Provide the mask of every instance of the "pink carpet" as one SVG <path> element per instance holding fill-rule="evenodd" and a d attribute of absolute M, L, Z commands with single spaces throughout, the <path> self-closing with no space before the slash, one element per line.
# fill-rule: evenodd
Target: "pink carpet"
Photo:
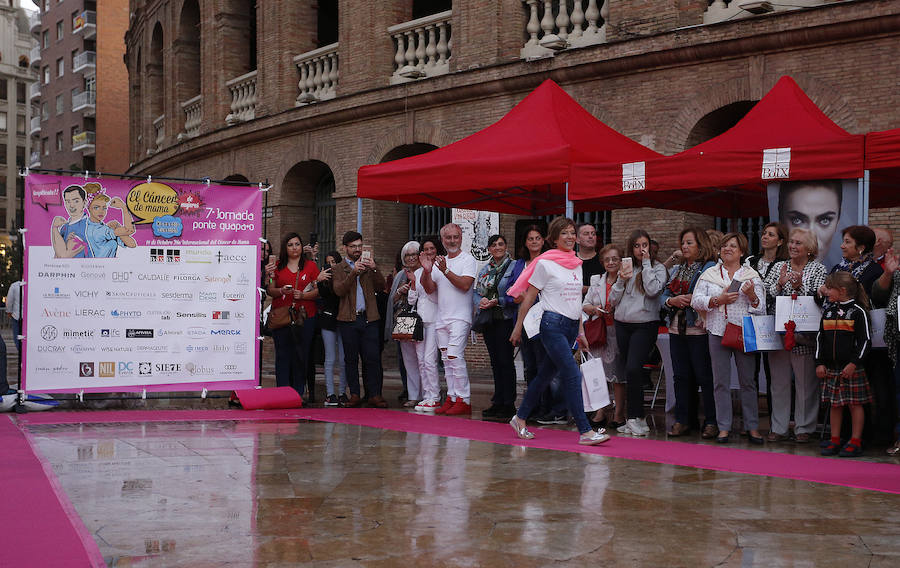
<path fill-rule="evenodd" d="M 16 427 L 8 417 L 0 415 L 0 446 L 3 450 L 0 489 L 0 517 L 4 522 L 4 547 L 0 560 L 0 566 L 20 567 L 33 566 L 106 566 L 96 544 L 72 506 L 47 463 L 38 458 L 26 433 Z"/>
<path fill-rule="evenodd" d="M 450 417 L 430 416 L 398 411 L 362 409 L 310 408 L 301 409 L 253 411 L 229 410 L 210 411 L 198 410 L 144 411 L 52 412 L 18 415 L 17 419 L 22 425 L 83 423 L 136 422 L 214 420 L 252 420 L 271 421 L 298 419 L 350 424 L 381 429 L 456 437 L 485 442 L 555 450 L 596 454 L 612 457 L 738 473 L 778 477 L 900 494 L 900 465 L 866 462 L 850 459 L 801 456 L 712 445 L 617 437 L 602 445 L 594 447 L 579 446 L 574 431 L 533 428 L 537 438 L 529 441 L 517 439 L 509 425 Z"/>

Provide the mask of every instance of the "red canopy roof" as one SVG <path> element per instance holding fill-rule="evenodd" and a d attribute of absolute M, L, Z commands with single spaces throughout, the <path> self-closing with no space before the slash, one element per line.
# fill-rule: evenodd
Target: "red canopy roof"
<path fill-rule="evenodd" d="M 791 77 L 784 77 L 732 128 L 718 136 L 679 154 L 645 161 L 638 171 L 643 168 L 644 178 L 635 175 L 623 191 L 623 164 L 574 164 L 569 193 L 579 210 L 603 207 L 653 207 L 690 211 L 719 216 L 751 216 L 767 214 L 766 185 L 774 181 L 813 179 L 861 178 L 863 170 L 864 136 L 850 134 L 831 121 L 806 95 Z"/>
<path fill-rule="evenodd" d="M 865 163 L 866 169 L 870 170 L 870 207 L 875 208 L 891 207 L 900 204 L 900 128 L 892 130 L 870 133 L 866 135 L 865 150 L 866 150 Z"/>
<path fill-rule="evenodd" d="M 495 124 L 454 143 L 421 155 L 375 165 L 362 166 L 358 173 L 358 197 L 446 207 L 459 207 L 528 215 L 558 214 L 564 210 L 565 184 L 569 179 L 570 165 L 576 161 L 589 162 L 643 160 L 661 155 L 620 134 L 593 117 L 552 80 L 546 80 Z"/>

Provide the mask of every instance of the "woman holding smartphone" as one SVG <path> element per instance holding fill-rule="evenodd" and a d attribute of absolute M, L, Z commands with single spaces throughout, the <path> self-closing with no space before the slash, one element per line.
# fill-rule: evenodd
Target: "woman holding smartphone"
<path fill-rule="evenodd" d="M 650 431 L 645 419 L 643 404 L 643 366 L 647 361 L 658 334 L 659 310 L 658 298 L 662 292 L 667 280 L 667 271 L 663 264 L 652 259 L 650 252 L 650 235 L 645 231 L 639 229 L 632 232 L 627 241 L 625 253 L 616 281 L 611 290 L 609 300 L 616 307 L 614 317 L 620 358 L 624 361 L 627 386 L 627 419 L 625 424 L 617 429 L 619 433 L 645 437 Z"/>
<path fill-rule="evenodd" d="M 289 326 L 273 330 L 272 334 L 275 346 L 275 364 L 276 386 L 292 386 L 302 397 L 306 386 L 307 365 L 315 329 L 316 304 L 315 300 L 318 296 L 316 282 L 319 272 L 315 263 L 305 258 L 302 239 L 296 232 L 290 232 L 284 236 L 277 261 L 267 263 L 266 269 L 270 279 L 266 293 L 273 298 L 272 309 L 284 306 L 293 305 L 296 309 L 305 308 L 306 316 L 300 337 L 296 339 Z"/>

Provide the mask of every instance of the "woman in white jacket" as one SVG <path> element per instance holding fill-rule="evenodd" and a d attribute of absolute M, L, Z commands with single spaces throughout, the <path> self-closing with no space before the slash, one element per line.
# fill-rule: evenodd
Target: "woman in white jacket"
<path fill-rule="evenodd" d="M 620 359 L 624 362 L 627 387 L 627 419 L 625 424 L 617 429 L 620 433 L 643 437 L 650 433 L 644 416 L 643 399 L 643 369 L 658 335 L 659 317 L 659 297 L 667 282 L 667 272 L 664 264 L 651 260 L 649 233 L 639 229 L 632 232 L 627 242 L 623 260 L 630 259 L 630 263 L 624 262 L 610 293 L 609 302 L 616 307 L 614 318 Z"/>
<path fill-rule="evenodd" d="M 731 361 L 733 357 L 738 373 L 742 406 L 743 424 L 751 443 L 760 444 L 764 441 L 758 430 L 758 391 L 754 380 L 755 358 L 741 349 L 726 346 L 722 344 L 728 322 L 742 328 L 744 315 L 762 315 L 766 313 L 764 286 L 758 273 L 748 266 L 741 266 L 742 259 L 748 252 L 748 241 L 743 234 L 731 232 L 722 237 L 719 253 L 721 262 L 705 271 L 700 277 L 691 300 L 691 305 L 696 311 L 705 313 L 713 375 L 716 415 L 719 431 L 716 442 L 728 444 L 733 418 L 731 396 Z M 731 292 L 733 280 L 742 282 Z"/>
<path fill-rule="evenodd" d="M 438 353 L 435 326 L 437 310 L 437 292 L 430 294 L 426 292 L 421 284 L 423 270 L 420 266 L 413 274 L 407 298 L 410 304 L 416 306 L 416 310 L 422 319 L 424 335 L 423 341 L 414 343 L 421 383 L 422 399 L 413 409 L 418 412 L 434 413 L 440 405 L 440 396 L 437 357 Z M 424 257 L 431 263 L 438 254 L 443 254 L 443 248 L 438 237 L 429 237 L 424 239 L 421 246 L 420 257 Z"/>

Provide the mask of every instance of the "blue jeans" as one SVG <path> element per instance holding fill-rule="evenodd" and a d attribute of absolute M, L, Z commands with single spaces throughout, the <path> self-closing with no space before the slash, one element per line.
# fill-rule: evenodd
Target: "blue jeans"
<path fill-rule="evenodd" d="M 627 387 L 627 418 L 644 418 L 644 405 L 643 392 L 644 378 L 643 365 L 647 363 L 652 349 L 656 341 L 659 325 L 657 321 L 641 323 L 627 323 L 615 321 L 616 336 L 620 357 L 624 358 Z"/>
<path fill-rule="evenodd" d="M 575 419 L 579 433 L 587 433 L 591 428 L 584 411 L 581 386 L 582 380 L 581 372 L 573 357 L 572 348 L 579 330 L 579 322 L 553 312 L 544 312 L 541 320 L 539 337 L 547 355 L 540 367 L 537 374 L 528 386 L 522 403 L 517 412 L 519 418 L 525 420 L 538 403 L 542 394 L 554 376 L 558 373 L 569 412 Z"/>
<path fill-rule="evenodd" d="M 365 385 L 367 396 L 371 398 L 382 395 L 383 373 L 381 358 L 381 342 L 379 329 L 382 325 L 381 321 L 366 322 L 366 315 L 361 315 L 351 322 L 338 322 L 338 329 L 340 333 L 345 353 L 345 370 L 348 384 L 351 394 L 360 396 L 360 389 L 358 363 L 360 357 L 365 371 L 364 376 L 366 381 Z"/>
<path fill-rule="evenodd" d="M 339 333 L 335 330 L 321 329 L 325 354 L 324 369 L 326 392 L 328 396 L 335 394 L 333 377 L 335 364 L 339 365 L 339 394 L 345 394 L 347 389 L 347 383 L 344 360 L 345 356 L 342 342 Z"/>
<path fill-rule="evenodd" d="M 532 411 L 533 415 L 529 418 L 538 418 L 547 415 L 559 416 L 567 414 L 566 404 L 558 377 L 553 377 L 541 395 L 539 404 Z M 540 333 L 536 337 L 530 338 L 523 337 L 520 350 L 523 359 L 524 375 L 526 386 L 533 380 L 546 357 L 546 352 L 541 342 Z"/>
<path fill-rule="evenodd" d="M 302 397 L 306 384 L 308 359 L 311 355 L 311 348 L 315 330 L 315 317 L 305 319 L 299 343 L 295 338 L 289 326 L 272 331 L 272 335 L 275 347 L 275 364 L 276 386 L 292 386 Z"/>
<path fill-rule="evenodd" d="M 674 388 L 676 402 L 674 412 L 676 421 L 688 427 L 694 427 L 697 420 L 696 394 L 698 386 L 702 389 L 704 416 L 704 425 L 716 425 L 716 415 L 712 372 L 707 335 L 679 335 L 669 333 Z"/>
<path fill-rule="evenodd" d="M 17 351 L 21 355 L 22 348 L 21 347 L 21 341 L 18 337 L 21 333 L 21 325 L 19 320 L 15 318 L 11 318 L 12 324 L 12 329 L 14 341 Z"/>
<path fill-rule="evenodd" d="M 505 319 L 490 322 L 485 326 L 483 334 L 484 342 L 490 358 L 492 369 L 494 385 L 494 394 L 491 400 L 494 405 L 503 406 L 514 406 L 516 398 L 516 373 L 513 355 L 513 345 L 508 341 L 514 326 L 514 321 Z"/>

